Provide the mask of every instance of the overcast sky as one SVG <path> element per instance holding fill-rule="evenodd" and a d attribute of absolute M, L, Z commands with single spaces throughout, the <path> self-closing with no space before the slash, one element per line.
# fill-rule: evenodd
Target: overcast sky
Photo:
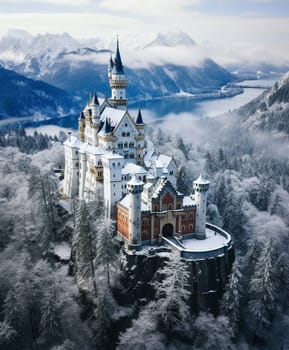
<path fill-rule="evenodd" d="M 134 0 L 0 0 L 0 35 L 4 35 L 9 28 L 16 28 L 23 29 L 34 35 L 38 33 L 60 33 L 67 32 L 78 38 L 104 37 L 105 39 L 114 38 L 118 32 L 123 46 L 128 37 L 135 36 L 141 47 L 153 39 L 158 32 L 176 31 L 182 30 L 190 35 L 198 44 L 207 46 L 216 57 L 224 61 L 234 60 L 239 56 L 246 60 L 252 57 L 267 57 L 278 62 L 289 60 L 289 0 L 144 0 L 140 1 Z"/>

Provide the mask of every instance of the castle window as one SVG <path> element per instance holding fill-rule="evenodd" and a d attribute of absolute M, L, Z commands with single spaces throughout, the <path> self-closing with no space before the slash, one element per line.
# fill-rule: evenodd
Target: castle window
<path fill-rule="evenodd" d="M 193 230 L 193 225 L 191 223 L 189 226 L 189 231 L 192 232 Z"/>
<path fill-rule="evenodd" d="M 76 161 L 76 167 L 80 166 L 79 165 L 78 161 L 77 163 Z"/>
<path fill-rule="evenodd" d="M 182 232 L 185 232 L 185 228 L 186 229 L 184 225 L 182 227 Z"/>
<path fill-rule="evenodd" d="M 172 210 L 173 209 L 173 205 L 171 204 L 169 204 L 168 207 L 169 210 Z"/>
<path fill-rule="evenodd" d="M 122 132 L 121 136 L 125 137 L 126 135 L 126 133 L 124 132 Z"/>
<path fill-rule="evenodd" d="M 187 220 L 187 215 L 185 214 L 182 215 L 182 220 Z"/>
<path fill-rule="evenodd" d="M 148 219 L 147 218 L 143 218 L 142 223 L 142 224 L 147 225 L 148 223 Z"/>
<path fill-rule="evenodd" d="M 173 171 L 170 171 L 170 175 L 173 175 Z"/>
<path fill-rule="evenodd" d="M 126 136 L 129 137 L 130 137 L 130 132 L 127 132 Z"/>
<path fill-rule="evenodd" d="M 128 143 L 126 141 L 124 144 L 124 148 L 127 148 L 128 147 Z"/>
<path fill-rule="evenodd" d="M 177 209 L 180 209 L 180 203 L 177 203 Z"/>
<path fill-rule="evenodd" d="M 129 124 L 125 123 L 125 127 L 129 126 L 127 125 Z"/>
<path fill-rule="evenodd" d="M 115 174 L 113 174 L 113 178 L 115 178 Z"/>
<path fill-rule="evenodd" d="M 100 161 L 99 159 L 97 164 L 100 166 L 102 165 L 101 159 Z"/>
<path fill-rule="evenodd" d="M 156 204 L 154 207 L 154 211 L 158 211 L 158 208 Z"/>
<path fill-rule="evenodd" d="M 193 218 L 193 214 L 191 213 L 189 213 L 189 218 L 192 219 Z"/>
<path fill-rule="evenodd" d="M 137 177 L 140 179 L 138 180 L 142 180 L 141 176 Z"/>

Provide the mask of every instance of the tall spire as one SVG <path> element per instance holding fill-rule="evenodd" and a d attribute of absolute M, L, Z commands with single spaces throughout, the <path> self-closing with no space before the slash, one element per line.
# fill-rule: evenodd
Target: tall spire
<path fill-rule="evenodd" d="M 139 125 L 143 125 L 144 123 L 142 117 L 141 111 L 139 108 L 138 113 L 136 121 L 136 124 Z"/>
<path fill-rule="evenodd" d="M 119 74 L 123 74 L 124 73 L 123 68 L 122 62 L 119 49 L 119 40 L 117 35 L 117 45 L 116 52 L 114 60 L 113 73 Z"/>

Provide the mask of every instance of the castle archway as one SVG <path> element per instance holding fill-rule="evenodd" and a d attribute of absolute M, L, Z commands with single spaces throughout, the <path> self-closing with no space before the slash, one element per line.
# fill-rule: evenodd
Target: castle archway
<path fill-rule="evenodd" d="M 170 223 L 168 223 L 164 225 L 162 229 L 162 236 L 167 237 L 172 237 L 173 235 L 174 228 L 172 224 Z"/>

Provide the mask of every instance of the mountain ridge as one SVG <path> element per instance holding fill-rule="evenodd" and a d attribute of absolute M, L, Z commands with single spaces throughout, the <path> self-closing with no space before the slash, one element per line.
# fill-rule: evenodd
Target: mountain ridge
<path fill-rule="evenodd" d="M 74 95 L 80 96 L 83 103 L 91 91 L 103 91 L 108 96 L 110 92 L 107 76 L 107 64 L 111 51 L 107 48 L 101 46 L 96 38 L 92 46 L 92 40 L 80 42 L 74 39 L 67 33 L 61 35 L 49 34 L 32 37 L 21 32 L 20 39 L 12 36 L 10 48 L 7 37 L 0 41 L 0 63 L 7 68 L 33 79 L 40 79 L 67 91 Z M 191 59 L 187 58 L 183 64 L 163 63 L 154 62 L 143 66 L 130 68 L 124 58 L 125 70 L 129 80 L 128 91 L 128 98 L 133 99 L 144 99 L 173 95 L 183 91 L 190 94 L 215 93 L 222 87 L 236 80 L 234 76 L 211 59 L 205 59 L 197 66 L 193 64 Z M 24 37 L 24 43 L 20 40 Z"/>
<path fill-rule="evenodd" d="M 264 92 L 259 96 L 237 110 L 237 112 L 241 117 L 245 125 L 249 127 L 249 128 L 265 130 L 269 131 L 282 132 L 289 134 L 289 71 L 283 77 L 274 84 L 272 88 Z"/>
<path fill-rule="evenodd" d="M 38 114 L 38 117 L 46 118 L 44 117 L 61 116 L 71 113 L 76 105 L 72 96 L 70 96 L 64 91 L 45 82 L 28 78 L 17 73 L 11 70 L 6 69 L 0 65 L 0 80 L 2 83 L 0 87 L 0 120 L 9 117 L 21 117 L 30 116 Z"/>

